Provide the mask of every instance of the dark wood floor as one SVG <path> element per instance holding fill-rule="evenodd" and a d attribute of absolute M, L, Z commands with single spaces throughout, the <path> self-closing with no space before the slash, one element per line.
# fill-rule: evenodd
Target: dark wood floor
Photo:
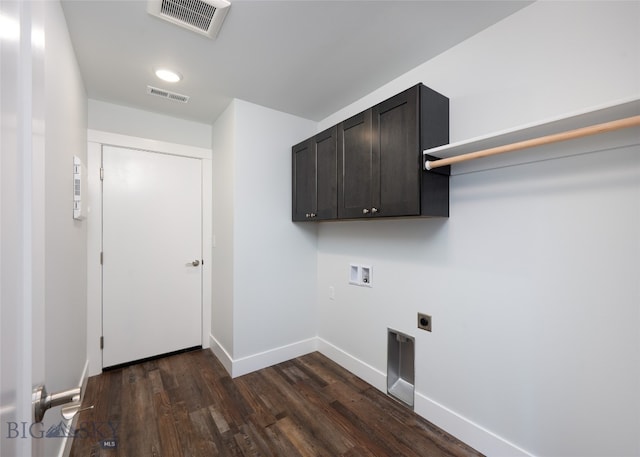
<path fill-rule="evenodd" d="M 198 350 L 107 372 L 89 379 L 83 406 L 94 404 L 94 409 L 80 412 L 71 457 L 104 456 L 153 457 L 272 456 L 276 457 L 317 456 L 337 457 L 384 456 L 476 456 L 481 455 L 318 353 L 313 353 L 232 380 L 210 350 Z"/>

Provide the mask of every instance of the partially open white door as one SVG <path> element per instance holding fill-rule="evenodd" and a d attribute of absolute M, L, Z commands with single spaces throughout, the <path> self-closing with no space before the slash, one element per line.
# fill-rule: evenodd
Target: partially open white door
<path fill-rule="evenodd" d="M 0 232 L 0 456 L 40 457 L 45 455 L 43 439 L 46 425 L 33 421 L 32 393 L 34 385 L 45 382 L 45 351 L 42 331 L 44 324 L 44 186 L 43 98 L 33 95 L 44 91 L 44 53 L 33 45 L 32 31 L 43 31 L 44 15 L 43 5 L 36 2 L 0 2 Z"/>
<path fill-rule="evenodd" d="M 104 339 L 103 368 L 200 345 L 201 345 L 202 313 L 202 202 L 202 160 L 131 149 L 103 146 L 103 335 Z"/>

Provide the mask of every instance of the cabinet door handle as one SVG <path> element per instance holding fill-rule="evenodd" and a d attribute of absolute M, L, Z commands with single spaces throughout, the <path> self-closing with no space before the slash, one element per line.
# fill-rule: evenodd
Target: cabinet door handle
<path fill-rule="evenodd" d="M 314 217 L 318 216 L 314 213 L 310 213 L 310 217 L 312 218 L 316 218 Z"/>
<path fill-rule="evenodd" d="M 305 216 L 306 218 L 310 218 L 311 217 L 310 213 L 306 213 Z"/>
<path fill-rule="evenodd" d="M 379 210 L 377 208 L 373 207 L 371 210 L 372 213 L 377 213 Z"/>
<path fill-rule="evenodd" d="M 366 208 L 365 207 L 362 211 L 363 214 L 367 214 L 369 213 L 369 209 Z"/>

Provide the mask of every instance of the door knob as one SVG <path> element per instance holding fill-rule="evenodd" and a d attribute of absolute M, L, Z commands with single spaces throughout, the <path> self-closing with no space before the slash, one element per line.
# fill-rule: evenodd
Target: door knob
<path fill-rule="evenodd" d="M 32 400 L 34 422 L 42 422 L 45 412 L 49 409 L 58 406 L 79 401 L 81 394 L 81 388 L 79 387 L 74 388 L 64 391 L 52 394 L 48 394 L 44 385 L 40 385 L 33 389 Z"/>
<path fill-rule="evenodd" d="M 192 266 L 196 267 L 200 265 L 200 260 L 195 260 L 191 263 L 192 265 Z"/>
<path fill-rule="evenodd" d="M 369 209 L 366 208 L 365 207 L 362 211 L 363 214 L 367 214 L 369 213 Z"/>

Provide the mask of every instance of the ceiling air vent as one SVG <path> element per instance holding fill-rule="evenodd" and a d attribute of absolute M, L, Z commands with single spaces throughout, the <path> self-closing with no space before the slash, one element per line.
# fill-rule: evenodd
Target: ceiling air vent
<path fill-rule="evenodd" d="M 221 27 L 225 17 L 231 4 L 226 0 L 148 0 L 147 11 L 153 15 L 182 27 L 200 34 L 213 38 L 217 35 Z"/>
<path fill-rule="evenodd" d="M 151 95 L 157 96 L 168 99 L 184 103 L 188 102 L 190 97 L 186 95 L 179 94 L 162 89 L 151 86 L 147 86 L 147 93 Z"/>

